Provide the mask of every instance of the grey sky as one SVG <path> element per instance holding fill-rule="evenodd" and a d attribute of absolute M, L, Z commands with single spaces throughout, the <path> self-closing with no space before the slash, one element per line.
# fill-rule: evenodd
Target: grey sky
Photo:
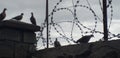
<path fill-rule="evenodd" d="M 0 3 L 0 11 L 4 10 L 3 9 L 3 8 L 7 8 L 8 9 L 7 11 L 7 15 L 6 19 L 10 19 L 15 16 L 21 14 L 19 13 L 24 13 L 24 17 L 22 21 L 29 23 L 30 23 L 30 19 L 29 21 L 30 16 L 30 12 L 34 12 L 35 17 L 38 25 L 42 25 L 40 24 L 43 23 L 45 18 L 45 0 L 1 0 Z M 79 7 L 75 9 L 77 9 L 77 14 L 79 21 L 83 24 L 88 27 L 93 28 L 94 24 L 94 17 L 93 15 L 88 9 Z M 113 19 L 112 24 L 110 30 L 111 32 L 116 34 L 120 33 L 119 30 L 120 26 L 119 28 L 120 19 L 119 21 L 120 17 L 120 10 L 119 12 L 120 7 L 119 4 L 120 6 L 119 0 L 113 0 L 113 12 L 114 10 L 113 15 Z M 69 11 L 63 10 L 64 11 L 59 11 L 55 13 L 54 14 L 54 20 L 55 22 L 66 21 L 72 21 L 74 17 L 73 16 Z M 89 1 L 92 8 L 95 12 L 100 18 L 102 21 L 102 14 L 99 3 L 99 0 L 87 0 Z M 63 31 L 64 30 L 66 35 L 69 37 L 70 37 L 70 33 L 72 25 L 71 23 L 61 23 L 63 24 L 59 24 L 63 27 Z M 62 2 L 58 6 L 57 8 L 67 7 L 72 6 L 72 0 L 62 0 Z M 81 37 L 79 28 L 76 25 L 74 28 L 73 36 L 75 39 L 76 40 Z M 50 14 L 52 10 L 56 4 L 57 2 L 58 4 L 59 0 L 49 0 L 49 12 Z M 59 33 L 58 35 L 57 33 L 54 29 L 53 27 L 51 34 L 52 36 L 50 37 L 54 38 L 59 37 Z M 102 32 L 103 31 L 102 24 L 98 19 L 97 31 L 98 30 Z M 77 5 L 84 5 L 89 6 L 86 0 L 80 0 L 80 3 Z M 101 39 L 97 36 L 104 36 L 100 34 L 95 34 L 96 36 L 95 38 L 91 39 L 91 41 L 95 41 Z M 108 14 L 110 14 L 110 13 L 109 9 L 111 8 L 108 8 Z M 63 45 L 67 43 L 68 42 L 62 42 L 63 44 Z M 69 8 L 70 9 L 73 11 L 73 7 Z M 74 0 L 74 4 L 75 4 L 77 0 Z M 44 35 L 45 33 L 47 31 L 44 31 Z M 40 47 L 42 46 L 40 42 L 39 44 L 41 45 Z M 111 18 L 108 15 L 109 19 Z M 64 40 L 59 39 L 62 41 L 64 41 Z M 57 27 L 58 29 L 60 28 L 58 27 Z M 62 33 L 61 30 L 60 32 Z M 97 38 L 99 39 L 96 39 Z"/>

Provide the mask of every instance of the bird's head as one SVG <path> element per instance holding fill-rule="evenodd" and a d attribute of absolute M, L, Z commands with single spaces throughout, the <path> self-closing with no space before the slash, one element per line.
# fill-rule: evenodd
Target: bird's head
<path fill-rule="evenodd" d="M 8 9 L 6 8 L 4 8 L 4 11 Z"/>
<path fill-rule="evenodd" d="M 21 13 L 21 15 L 24 15 L 24 13 Z"/>
<path fill-rule="evenodd" d="M 55 41 L 59 41 L 57 39 L 57 37 Z"/>
<path fill-rule="evenodd" d="M 4 8 L 3 12 L 5 12 L 7 9 L 8 8 Z"/>
<path fill-rule="evenodd" d="M 33 12 L 30 13 L 33 14 Z"/>
<path fill-rule="evenodd" d="M 33 12 L 31 12 L 31 15 L 33 15 Z"/>
<path fill-rule="evenodd" d="M 94 37 L 94 35 L 89 35 L 92 37 Z"/>

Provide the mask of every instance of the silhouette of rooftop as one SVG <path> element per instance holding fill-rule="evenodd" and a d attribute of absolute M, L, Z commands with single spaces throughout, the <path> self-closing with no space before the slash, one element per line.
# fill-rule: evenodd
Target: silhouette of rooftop
<path fill-rule="evenodd" d="M 7 27 L 11 28 L 24 30 L 31 31 L 35 31 L 35 32 L 40 30 L 40 26 L 38 26 L 31 24 L 19 21 L 13 20 L 5 20 L 0 22 L 0 27 L 4 27 L 7 28 Z"/>
<path fill-rule="evenodd" d="M 45 49 L 37 51 L 36 54 L 37 57 L 46 58 L 50 58 L 48 57 L 54 58 L 59 57 L 57 58 L 62 57 L 66 57 L 71 56 L 77 58 L 81 58 L 81 57 L 85 58 L 86 57 L 87 58 L 92 57 L 93 58 L 95 56 L 97 58 L 101 58 L 110 56 L 112 55 L 106 55 L 110 53 L 111 54 L 113 52 L 117 53 L 118 54 L 119 54 L 120 49 L 120 45 L 119 44 L 120 40 L 113 40 L 111 41 L 106 41 L 108 42 L 100 41 L 91 43 L 79 44 L 64 46 L 63 46 L 55 48 L 56 47 L 53 48 Z M 116 56 L 120 56 L 120 55 L 118 55 Z"/>

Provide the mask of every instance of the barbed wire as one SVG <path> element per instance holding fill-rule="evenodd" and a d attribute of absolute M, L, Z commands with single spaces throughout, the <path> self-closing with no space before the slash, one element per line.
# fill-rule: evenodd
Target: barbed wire
<path fill-rule="evenodd" d="M 50 36 L 51 36 L 50 32 L 51 34 L 51 27 L 52 27 L 50 22 L 49 26 L 50 25 L 48 29 L 49 29 L 48 32 L 49 36 L 48 34 L 49 44 L 52 45 L 53 45 L 53 42 Z"/>
<path fill-rule="evenodd" d="M 102 12 L 103 10 L 102 4 L 101 0 L 99 0 L 99 5 Z"/>
<path fill-rule="evenodd" d="M 67 8 L 59 8 L 55 10 L 52 12 L 52 13 L 60 11 L 65 10 L 69 11 L 72 15 L 74 14 L 71 9 Z M 51 22 L 54 23 L 53 17 L 53 13 L 51 16 Z M 54 29 L 61 35 L 56 29 L 56 28 Z M 66 39 L 69 44 L 68 38 Z M 74 16 L 73 15 L 73 17 L 74 17 Z M 74 24 L 74 23 L 73 22 L 73 24 Z M 63 37 L 64 37 L 64 36 L 63 35 Z M 71 37 L 72 39 L 72 36 Z"/>
<path fill-rule="evenodd" d="M 65 38 L 68 43 L 70 43 L 69 38 L 66 37 L 66 36 L 59 32 L 55 26 L 56 25 L 58 24 L 54 23 L 53 22 L 53 26 L 57 33 L 61 36 Z"/>
<path fill-rule="evenodd" d="M 93 13 L 95 20 L 95 24 L 94 31 L 96 29 L 97 25 L 97 18 L 95 13 L 90 7 L 83 5 L 77 5 L 76 7 L 80 6 L 81 7 L 85 8 L 89 10 Z M 77 21 L 77 23 L 78 23 L 83 27 L 89 30 L 91 30 L 91 29 L 85 26 L 81 23 L 80 22 L 76 17 Z M 94 33 L 94 32 L 93 31 L 93 33 Z"/>
<path fill-rule="evenodd" d="M 65 9 L 66 9 L 70 11 L 72 14 L 73 12 L 67 8 L 60 8 L 56 10 L 59 10 L 57 11 Z M 52 15 L 51 18 L 51 22 L 53 22 L 53 13 L 56 12 L 55 10 L 50 14 Z M 75 19 L 77 19 L 76 14 L 76 10 L 74 10 L 74 15 Z M 57 32 L 58 33 L 64 37 L 57 29 L 56 27 L 55 29 Z M 80 29 L 81 30 L 82 30 L 78 24 L 76 24 Z M 84 5 L 85 6 L 81 5 L 82 6 L 87 8 L 89 7 L 87 7 Z M 80 24 L 84 27 L 86 28 L 88 28 L 82 25 L 84 24 Z M 71 37 L 72 39 L 70 40 L 73 40 L 72 35 Z M 76 4 L 75 7 L 77 7 Z M 93 10 L 92 12 L 94 13 Z M 53 26 L 55 27 L 54 24 Z M 68 39 L 67 40 L 69 43 Z M 83 33 L 82 31 L 81 33 Z M 77 2 L 78 2 L 78 1 L 77 0 Z M 90 8 L 90 10 L 91 10 L 91 9 Z M 79 24 L 79 21 L 78 22 Z M 73 22 L 73 24 L 74 24 L 74 23 Z M 96 26 L 95 25 L 95 27 L 96 27 Z M 71 32 L 71 34 L 72 34 L 72 33 Z"/>
<path fill-rule="evenodd" d="M 111 2 L 113 1 L 111 0 L 109 3 L 111 14 L 110 21 L 108 29 L 110 29 L 111 24 L 113 19 L 112 20 L 113 16 L 113 7 Z"/>
<path fill-rule="evenodd" d="M 72 43 L 69 41 L 75 42 L 74 37 L 73 39 L 73 34 L 74 26 L 76 25 L 79 29 L 81 33 L 81 36 L 83 36 L 83 32 L 84 33 L 88 34 L 87 33 L 95 34 L 93 33 L 105 34 L 103 32 L 99 31 L 96 30 L 98 22 L 99 19 L 102 23 L 102 21 L 99 17 L 99 15 L 98 17 L 92 8 L 88 0 L 86 0 L 88 4 L 88 6 L 84 5 L 78 5 L 80 2 L 80 0 L 77 0 L 75 5 L 74 3 L 73 6 L 69 7 L 59 8 L 56 7 L 59 5 L 61 5 L 59 4 L 63 1 L 61 0 L 58 1 L 60 2 L 56 3 L 56 4 L 53 9 L 51 13 L 49 15 L 50 20 L 51 20 L 49 24 L 49 38 L 51 45 L 53 45 L 53 41 L 51 37 L 51 34 L 50 34 L 52 30 L 51 29 L 52 26 L 60 36 L 60 38 L 64 38 L 70 45 Z M 77 12 L 75 11 L 79 10 L 75 8 L 80 7 L 85 8 L 91 12 L 93 14 L 94 18 L 94 28 L 92 29 L 93 28 L 88 28 L 88 27 L 83 25 L 79 20 L 80 20 L 77 15 Z M 67 21 L 55 22 L 54 17 L 54 13 L 58 12 L 59 11 L 64 11 L 62 10 L 69 11 L 70 12 L 74 19 L 70 21 Z M 58 25 L 63 23 L 71 23 L 72 25 L 71 33 L 70 34 L 70 38 L 66 36 L 68 35 L 65 34 L 65 32 L 61 26 L 62 25 Z M 41 38 L 43 43 L 43 46 L 45 46 L 46 40 L 44 36 L 43 38 L 43 32 L 46 27 L 46 19 L 43 24 L 41 25 L 43 25 L 41 30 L 40 33 L 39 37 L 37 38 Z M 113 12 L 112 0 L 109 0 L 109 5 L 108 3 L 107 7 L 110 7 L 111 11 L 111 16 L 110 20 L 109 27 L 110 28 L 112 22 Z M 110 36 L 109 34 L 110 37 L 108 38 L 120 37 L 120 34 L 114 35 L 116 34 L 112 34 L 111 32 L 109 32 Z M 99 0 L 99 4 L 100 6 L 102 11 L 103 11 L 102 6 L 102 4 L 100 0 Z M 83 29 L 86 29 L 90 31 L 83 31 Z M 72 7 L 73 7 L 73 10 L 69 9 Z M 61 31 L 58 30 L 58 26 L 59 27 Z"/>
<path fill-rule="evenodd" d="M 74 12 L 72 13 L 74 13 L 73 18 L 74 16 L 74 19 L 72 23 L 71 35 L 72 40 L 73 38 L 73 32 L 74 26 L 76 15 L 76 8 L 74 6 L 74 1 L 72 0 L 72 3 Z"/>
<path fill-rule="evenodd" d="M 112 0 L 108 0 L 108 4 L 107 7 L 108 7 L 112 4 Z"/>

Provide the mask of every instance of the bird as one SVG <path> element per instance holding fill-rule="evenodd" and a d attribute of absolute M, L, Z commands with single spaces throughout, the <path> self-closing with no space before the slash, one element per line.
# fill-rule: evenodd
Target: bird
<path fill-rule="evenodd" d="M 4 8 L 3 12 L 1 12 L 0 17 L 0 21 L 4 20 L 6 16 L 6 10 L 8 9 Z"/>
<path fill-rule="evenodd" d="M 59 41 L 58 41 L 56 37 L 56 40 L 54 42 L 54 47 L 60 47 L 61 45 Z"/>
<path fill-rule="evenodd" d="M 92 36 L 93 38 L 93 35 L 88 35 L 84 36 L 77 40 L 76 43 L 88 43 L 88 41 L 89 41 Z"/>
<path fill-rule="evenodd" d="M 19 20 L 22 20 L 24 13 L 21 13 L 21 15 L 16 16 L 11 19 Z"/>
<path fill-rule="evenodd" d="M 36 25 L 36 20 L 32 11 L 31 14 L 30 20 L 32 24 Z"/>

